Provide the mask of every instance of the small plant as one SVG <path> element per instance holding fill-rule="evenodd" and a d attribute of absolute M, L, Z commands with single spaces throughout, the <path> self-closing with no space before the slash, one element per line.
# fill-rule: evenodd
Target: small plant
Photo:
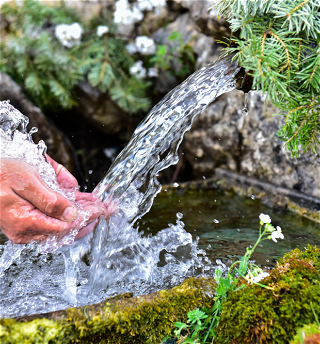
<path fill-rule="evenodd" d="M 173 333 L 179 338 L 177 343 L 184 343 L 201 344 L 212 343 L 216 335 L 215 329 L 219 326 L 219 315 L 222 313 L 223 303 L 227 298 L 229 292 L 245 288 L 245 284 L 238 284 L 242 278 L 249 284 L 255 284 L 263 288 L 272 289 L 272 288 L 259 283 L 263 279 L 270 275 L 253 263 L 249 261 L 255 249 L 262 241 L 271 239 L 276 243 L 278 238 L 284 238 L 280 227 L 274 228 L 271 224 L 271 219 L 269 215 L 259 214 L 260 221 L 259 236 L 256 242 L 252 248 L 247 248 L 244 256 L 238 261 L 234 262 L 228 270 L 228 274 L 224 277 L 221 270 L 217 269 L 215 273 L 215 279 L 218 285 L 216 291 L 215 302 L 213 307 L 209 310 L 205 308 L 201 310 L 197 309 L 189 312 L 187 323 L 177 322 L 173 324 L 178 328 Z"/>
<path fill-rule="evenodd" d="M 155 56 L 150 59 L 150 62 L 154 64 L 154 67 L 160 68 L 164 71 L 169 71 L 182 79 L 192 72 L 194 67 L 195 61 L 194 53 L 191 44 L 192 39 L 186 43 L 183 42 L 182 36 L 180 32 L 173 32 L 168 38 L 169 41 L 174 42 L 173 47 L 168 50 L 167 45 L 158 45 Z"/>

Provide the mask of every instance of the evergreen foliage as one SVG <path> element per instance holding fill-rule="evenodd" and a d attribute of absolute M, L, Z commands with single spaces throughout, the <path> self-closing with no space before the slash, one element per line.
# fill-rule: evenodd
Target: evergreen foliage
<path fill-rule="evenodd" d="M 150 109 L 150 101 L 146 94 L 152 83 L 135 77 L 129 74 L 129 69 L 141 55 L 130 56 L 125 47 L 127 42 L 115 35 L 115 28 L 109 12 L 103 17 L 94 18 L 91 23 L 84 25 L 74 11 L 63 4 L 49 6 L 36 0 L 24 0 L 21 4 L 6 3 L 0 8 L 3 19 L 8 21 L 10 25 L 6 39 L 0 42 L 1 53 L 0 60 L 0 70 L 12 76 L 19 84 L 23 85 L 29 97 L 39 106 L 44 109 L 70 108 L 77 104 L 74 89 L 79 82 L 87 78 L 91 85 L 98 88 L 103 92 L 107 92 L 113 101 L 128 114 L 134 114 Z M 70 49 L 64 48 L 55 36 L 55 26 L 59 24 L 71 24 L 79 21 L 84 30 L 80 44 Z M 185 55 L 190 60 L 190 50 L 187 44 L 174 51 L 165 52 L 166 61 L 183 60 Z M 97 26 L 108 24 L 110 32 L 102 37 L 98 37 L 96 33 Z M 154 62 L 150 57 L 144 56 L 144 62 L 147 66 L 162 68 L 156 58 Z M 185 74 L 189 71 L 182 70 Z M 170 68 L 166 64 L 166 69 Z"/>
<path fill-rule="evenodd" d="M 233 34 L 225 51 L 226 54 L 232 52 L 240 65 L 245 68 L 247 72 L 253 76 L 253 87 L 264 92 L 270 101 L 282 110 L 282 114 L 285 118 L 285 123 L 278 132 L 278 137 L 286 141 L 285 146 L 291 151 L 292 155 L 298 156 L 299 152 L 308 150 L 317 153 L 320 147 L 320 0 L 220 0 L 217 7 L 221 15 L 230 23 Z"/>

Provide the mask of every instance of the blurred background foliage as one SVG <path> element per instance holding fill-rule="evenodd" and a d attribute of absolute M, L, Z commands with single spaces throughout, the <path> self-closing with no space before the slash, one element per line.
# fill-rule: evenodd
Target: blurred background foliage
<path fill-rule="evenodd" d="M 94 18 L 88 23 L 84 23 L 74 10 L 59 2 L 54 6 L 49 6 L 36 0 L 26 0 L 21 4 L 7 3 L 2 6 L 1 11 L 4 19 L 10 22 L 8 37 L 0 42 L 1 53 L 0 62 L 0 70 L 12 76 L 14 80 L 23 86 L 28 96 L 39 106 L 44 110 L 52 107 L 64 109 L 69 109 L 77 105 L 74 88 L 79 82 L 87 79 L 93 87 L 97 87 L 103 92 L 107 92 L 111 99 L 125 112 L 133 115 L 149 110 L 151 105 L 149 95 L 153 79 L 149 78 L 145 80 L 129 74 L 129 69 L 135 62 L 143 57 L 146 67 L 169 71 L 181 79 L 193 72 L 195 63 L 193 51 L 189 44 L 183 44 L 180 33 L 175 33 L 170 36 L 170 40 L 179 42 L 176 48 L 168 49 L 163 45 L 159 45 L 153 57 L 147 56 L 142 56 L 138 53 L 130 55 L 125 47 L 128 40 L 116 35 L 116 28 L 109 11 L 104 17 Z M 70 48 L 65 48 L 54 35 L 55 26 L 59 24 L 71 24 L 75 22 L 79 23 L 83 29 L 82 42 Z M 96 33 L 97 25 L 108 25 L 109 32 L 100 37 Z"/>

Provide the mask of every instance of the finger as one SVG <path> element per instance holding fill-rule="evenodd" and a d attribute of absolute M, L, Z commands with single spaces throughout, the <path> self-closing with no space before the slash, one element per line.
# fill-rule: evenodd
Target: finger
<path fill-rule="evenodd" d="M 97 218 L 86 226 L 81 229 L 75 238 L 76 241 L 81 239 L 91 233 L 98 225 L 100 221 L 100 218 Z"/>
<path fill-rule="evenodd" d="M 56 173 L 58 183 L 60 183 L 63 187 L 68 188 L 73 188 L 78 187 L 78 183 L 76 179 L 63 165 L 59 164 L 49 156 L 47 155 L 46 154 L 47 161 L 51 164 L 54 169 Z"/>
<path fill-rule="evenodd" d="M 30 174 L 26 179 L 23 185 L 16 185 L 12 186 L 12 190 L 19 196 L 29 202 L 46 215 L 64 221 L 70 222 L 74 221 L 77 216 L 77 209 L 75 205 L 70 201 L 62 195 L 51 190 L 40 180 L 39 176 Z"/>
<path fill-rule="evenodd" d="M 69 223 L 65 222 L 49 217 L 45 215 L 37 209 L 33 209 L 28 212 L 28 206 L 24 206 L 22 211 L 19 209 L 12 209 L 8 212 L 14 212 L 15 218 L 15 222 L 11 225 L 11 229 L 10 233 L 6 234 L 10 240 L 14 243 L 24 244 L 29 243 L 35 241 L 43 241 L 51 236 L 57 236 L 57 238 L 61 238 L 65 236 L 70 233 L 72 229 L 76 227 L 76 223 Z"/>
<path fill-rule="evenodd" d="M 101 207 L 95 204 L 91 204 L 83 207 L 84 210 L 90 213 L 90 216 L 88 220 L 87 219 L 87 223 L 92 221 L 104 214 L 104 209 Z"/>

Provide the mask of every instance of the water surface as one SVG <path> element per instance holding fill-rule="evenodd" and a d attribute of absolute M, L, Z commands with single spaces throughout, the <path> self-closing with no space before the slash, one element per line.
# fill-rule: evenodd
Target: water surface
<path fill-rule="evenodd" d="M 208 257 L 212 261 L 219 259 L 226 263 L 235 260 L 240 256 L 244 255 L 246 247 L 253 245 L 258 237 L 259 214 L 264 213 L 270 215 L 273 226 L 280 226 L 285 237 L 284 241 L 279 239 L 277 244 L 270 239 L 261 243 L 252 257 L 260 265 L 267 267 L 274 267 L 277 260 L 287 252 L 295 248 L 304 249 L 308 244 L 320 246 L 320 224 L 287 210 L 272 209 L 262 204 L 260 200 L 237 196 L 231 192 L 225 192 L 213 190 L 201 191 L 189 191 L 181 189 L 174 191 L 162 192 L 155 200 L 154 204 L 149 213 L 145 215 L 139 223 L 139 228 L 147 234 L 154 234 L 166 224 L 175 221 L 177 212 L 182 213 L 186 231 L 192 234 L 194 240 L 199 236 L 199 247 L 205 249 Z"/>

